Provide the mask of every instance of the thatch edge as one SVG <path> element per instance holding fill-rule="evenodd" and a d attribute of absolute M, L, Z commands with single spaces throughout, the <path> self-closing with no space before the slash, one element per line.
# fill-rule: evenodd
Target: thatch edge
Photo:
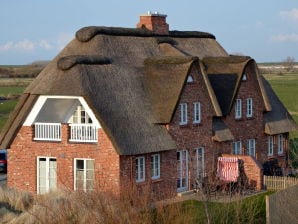
<path fill-rule="evenodd" d="M 111 59 L 108 58 L 104 56 L 96 55 L 69 55 L 71 56 L 67 56 L 60 58 L 57 62 L 57 67 L 62 70 L 67 70 L 78 64 L 97 65 L 111 64 Z"/>
<path fill-rule="evenodd" d="M 214 35 L 206 32 L 194 31 L 169 31 L 169 35 L 159 35 L 145 28 L 130 28 L 116 27 L 94 26 L 88 26 L 82 28 L 76 32 L 76 39 L 80 41 L 81 42 L 87 42 L 97 35 L 103 34 L 104 35 L 125 36 L 130 36 L 151 37 L 161 36 L 167 37 L 167 36 L 171 37 L 184 38 L 207 38 L 216 39 Z"/>

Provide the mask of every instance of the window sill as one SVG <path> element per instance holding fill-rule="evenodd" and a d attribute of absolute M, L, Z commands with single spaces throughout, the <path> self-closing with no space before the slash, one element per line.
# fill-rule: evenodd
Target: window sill
<path fill-rule="evenodd" d="M 164 181 L 162 180 L 164 179 L 159 178 L 157 179 L 151 179 L 151 183 L 154 183 L 152 184 L 157 183 Z"/>

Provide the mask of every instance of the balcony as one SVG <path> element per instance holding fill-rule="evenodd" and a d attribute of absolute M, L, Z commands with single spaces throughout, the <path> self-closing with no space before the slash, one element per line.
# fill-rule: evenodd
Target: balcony
<path fill-rule="evenodd" d="M 35 123 L 35 135 L 34 140 L 47 141 L 61 141 L 61 123 Z"/>
<path fill-rule="evenodd" d="M 95 125 L 91 124 L 69 124 L 69 141 L 72 142 L 79 142 L 96 143 L 97 141 L 97 128 Z M 34 124 L 35 126 L 35 133 L 34 140 L 41 141 L 62 141 L 62 124 L 60 123 L 43 123 L 39 122 Z"/>
<path fill-rule="evenodd" d="M 91 124 L 70 124 L 70 137 L 69 141 L 74 142 L 97 142 L 97 129 L 95 125 Z"/>

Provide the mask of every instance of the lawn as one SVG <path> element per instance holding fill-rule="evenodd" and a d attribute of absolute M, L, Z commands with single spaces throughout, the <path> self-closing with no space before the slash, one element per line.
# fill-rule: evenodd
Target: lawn
<path fill-rule="evenodd" d="M 179 209 L 175 209 L 178 211 L 174 212 L 175 205 L 169 205 L 165 210 L 166 214 L 170 216 L 174 223 L 195 223 L 201 224 L 208 223 L 207 215 L 206 211 L 208 211 L 208 215 L 210 223 L 244 223 L 266 223 L 266 203 L 265 199 L 266 195 L 273 193 L 271 192 L 267 192 L 259 194 L 247 198 L 232 202 L 228 202 L 224 203 L 220 202 L 205 202 L 193 200 L 188 201 L 178 204 Z M 163 213 L 159 212 L 154 223 L 167 223 L 164 220 Z"/>

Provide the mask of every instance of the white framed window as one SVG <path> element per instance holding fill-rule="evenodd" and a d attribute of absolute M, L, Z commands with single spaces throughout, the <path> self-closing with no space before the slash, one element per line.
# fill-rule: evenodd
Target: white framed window
<path fill-rule="evenodd" d="M 194 81 L 192 75 L 188 75 L 187 79 L 187 83 L 192 83 Z"/>
<path fill-rule="evenodd" d="M 247 79 L 247 74 L 244 73 L 242 77 L 242 81 L 246 81 Z"/>
<path fill-rule="evenodd" d="M 95 173 L 94 170 L 94 159 L 77 158 L 75 159 L 74 160 L 74 189 L 80 191 L 85 191 L 85 192 L 94 190 Z"/>
<path fill-rule="evenodd" d="M 256 143 L 255 139 L 248 139 L 247 146 L 247 154 L 252 156 L 255 157 L 255 147 Z"/>
<path fill-rule="evenodd" d="M 242 154 L 242 142 L 240 141 L 236 141 L 232 143 L 232 154 L 238 155 L 236 154 Z"/>
<path fill-rule="evenodd" d="M 242 100 L 240 99 L 236 99 L 235 110 L 235 118 L 238 119 L 242 117 Z"/>
<path fill-rule="evenodd" d="M 253 115 L 253 99 L 251 98 L 247 98 L 246 103 L 247 104 L 246 107 L 247 105 L 246 110 L 246 117 L 252 117 Z"/>
<path fill-rule="evenodd" d="M 268 156 L 272 156 L 273 154 L 274 144 L 274 140 L 273 136 L 268 136 Z"/>
<path fill-rule="evenodd" d="M 139 157 L 136 157 L 136 182 L 141 182 L 145 181 L 145 157 L 143 156 Z"/>
<path fill-rule="evenodd" d="M 180 106 L 180 125 L 188 124 L 187 123 L 188 119 L 187 114 L 187 104 L 185 103 L 181 103 Z"/>
<path fill-rule="evenodd" d="M 193 123 L 201 123 L 201 106 L 200 102 L 194 102 L 193 105 Z"/>
<path fill-rule="evenodd" d="M 205 175 L 205 163 L 204 148 L 202 147 L 195 149 L 196 153 L 196 173 L 198 178 L 200 177 L 204 177 Z"/>
<path fill-rule="evenodd" d="M 153 154 L 155 155 L 151 155 L 151 177 L 154 181 L 154 179 L 159 179 L 160 177 L 160 154 Z"/>
<path fill-rule="evenodd" d="M 284 148 L 284 138 L 283 134 L 279 134 L 278 137 L 278 154 L 283 154 Z"/>
<path fill-rule="evenodd" d="M 79 105 L 76 108 L 76 109 L 71 117 L 70 116 L 69 122 L 75 124 L 92 124 L 92 120 L 88 114 L 83 106 Z"/>
<path fill-rule="evenodd" d="M 57 167 L 56 158 L 52 157 L 37 157 L 37 193 L 39 194 L 43 194 L 48 192 L 57 188 Z"/>

